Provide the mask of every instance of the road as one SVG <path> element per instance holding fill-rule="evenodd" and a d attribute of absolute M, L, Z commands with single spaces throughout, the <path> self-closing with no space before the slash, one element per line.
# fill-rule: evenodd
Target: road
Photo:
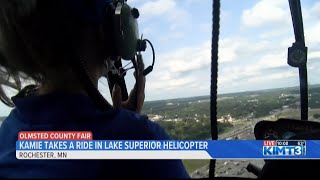
<path fill-rule="evenodd" d="M 247 164 L 251 163 L 261 168 L 262 168 L 264 164 L 264 160 L 217 160 L 216 163 L 216 170 L 215 172 L 216 176 L 223 177 L 243 177 L 256 178 L 256 176 L 246 170 Z M 238 139 L 247 140 L 253 140 L 255 139 L 254 132 L 254 127 L 259 121 L 264 120 L 269 120 L 278 115 L 289 112 L 291 110 L 283 110 L 285 111 L 276 112 L 268 116 L 257 118 L 252 119 L 249 121 L 243 121 L 243 125 L 241 126 L 237 126 L 232 130 L 228 132 L 219 135 L 219 139 L 234 139 L 237 137 Z M 208 177 L 209 171 L 209 166 L 205 166 L 192 173 L 191 176 L 194 178 L 199 178 Z"/>
<path fill-rule="evenodd" d="M 264 160 L 217 160 L 216 163 L 216 168 L 215 172 L 216 176 L 223 177 L 243 177 L 256 178 L 256 176 L 246 170 L 247 164 L 251 163 L 261 168 L 262 168 L 264 164 Z M 254 125 L 262 119 L 264 119 L 265 118 L 261 118 L 257 119 L 252 119 L 251 121 L 247 121 L 244 125 L 236 127 L 237 128 L 226 133 L 219 135 L 219 139 L 235 139 L 236 136 L 240 139 L 254 140 L 255 139 L 254 134 Z M 193 178 L 201 178 L 208 177 L 209 173 L 209 166 L 207 165 L 197 170 L 191 174 L 192 179 Z"/>

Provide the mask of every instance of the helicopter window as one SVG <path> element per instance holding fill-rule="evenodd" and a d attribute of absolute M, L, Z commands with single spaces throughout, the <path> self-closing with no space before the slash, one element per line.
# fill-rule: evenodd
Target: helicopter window
<path fill-rule="evenodd" d="M 235 2 L 229 0 L 221 2 L 221 17 L 220 28 L 218 94 L 218 125 L 221 127 L 231 123 L 232 127 L 219 134 L 219 139 L 231 140 L 244 139 L 255 139 L 253 132 L 254 125 L 261 120 L 268 120 L 272 121 L 282 118 L 287 118 L 300 119 L 300 106 L 299 75 L 298 68 L 293 68 L 287 64 L 288 47 L 291 47 L 293 42 L 295 42 L 292 21 L 288 1 L 266 0 L 254 0 L 242 2 Z M 320 38 L 316 31 L 319 30 L 319 23 L 315 23 L 319 16 L 320 2 L 307 0 L 301 2 L 305 33 L 306 45 L 308 48 L 308 63 L 307 63 L 309 78 L 309 120 L 316 120 L 320 111 L 318 102 L 320 89 L 317 69 L 319 68 L 320 50 L 318 46 Z M 251 163 L 259 167 L 263 166 L 264 160 L 216 160 L 216 176 L 224 176 L 257 177 L 246 170 L 246 166 Z M 277 132 L 270 130 L 267 135 L 272 138 L 278 138 Z"/>
<path fill-rule="evenodd" d="M 0 103 L 0 127 L 4 119 L 8 116 L 10 112 L 10 111 L 14 108 L 6 106 L 1 100 Z M 8 86 L 2 85 L 4 93 L 6 93 L 9 97 L 12 96 L 18 92 L 15 89 L 11 88 Z"/>
<path fill-rule="evenodd" d="M 112 101 L 111 95 L 109 91 L 109 86 L 108 81 L 106 77 L 101 77 L 99 80 L 98 85 L 98 89 L 106 100 L 112 105 L 113 102 Z"/>

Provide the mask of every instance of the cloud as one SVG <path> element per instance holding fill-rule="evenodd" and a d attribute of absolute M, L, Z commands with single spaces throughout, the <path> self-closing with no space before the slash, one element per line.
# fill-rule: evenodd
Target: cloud
<path fill-rule="evenodd" d="M 131 5 L 132 4 L 136 4 L 141 3 L 146 1 L 148 0 L 128 0 L 128 4 Z"/>
<path fill-rule="evenodd" d="M 168 20 L 171 24 L 170 28 L 168 29 L 172 30 L 175 30 L 182 26 L 188 25 L 189 21 L 190 23 L 191 16 L 189 12 L 187 10 L 179 8 L 177 8 L 173 11 L 169 12 L 170 16 L 169 14 L 170 18 Z"/>
<path fill-rule="evenodd" d="M 144 35 L 150 34 L 152 32 L 152 28 L 151 27 L 147 27 L 143 29 L 142 32 Z"/>
<path fill-rule="evenodd" d="M 181 77 L 179 78 L 173 77 L 166 79 L 159 79 L 155 82 L 151 83 L 149 83 L 148 88 L 150 88 L 152 90 L 167 90 L 165 91 L 179 89 L 183 87 L 188 87 L 188 85 L 192 85 L 195 81 L 196 83 L 196 78 L 194 77 Z"/>
<path fill-rule="evenodd" d="M 261 57 L 259 63 L 258 61 L 257 66 L 256 64 L 258 70 L 265 69 L 275 68 L 285 66 L 287 66 L 287 54 L 288 53 L 284 52 L 279 54 L 278 53 L 274 54 L 267 54 Z"/>
<path fill-rule="evenodd" d="M 162 17 L 160 21 L 165 20 L 168 24 L 169 22 L 168 28 L 170 31 L 174 31 L 178 30 L 185 29 L 190 26 L 192 19 L 192 17 L 186 7 L 178 5 L 177 3 L 181 3 L 182 2 L 171 0 L 155 0 L 151 1 L 145 1 L 147 2 L 141 4 L 138 8 L 140 12 L 141 16 L 142 15 L 140 20 L 141 24 L 146 24 L 150 22 L 151 20 L 155 21 L 155 18 Z"/>
<path fill-rule="evenodd" d="M 269 40 L 282 38 L 281 47 L 289 47 L 294 41 L 294 35 L 290 12 L 288 2 L 271 0 L 270 3 L 266 0 L 263 0 L 258 2 L 255 6 L 249 9 L 244 10 L 242 14 L 242 24 L 244 27 L 257 28 L 261 31 L 259 37 L 260 39 Z M 320 14 L 320 2 L 312 4 L 311 8 L 305 9 L 302 3 L 302 9 L 304 24 L 305 33 L 306 45 L 314 49 L 316 47 L 320 44 L 320 34 L 318 33 L 320 30 L 320 23 L 318 22 L 318 18 Z M 268 13 L 272 8 L 274 11 L 278 11 L 287 12 L 282 16 L 279 15 L 282 13 L 277 13 L 272 11 Z M 259 9 L 265 7 L 265 11 Z M 269 26 L 268 28 L 264 28 L 263 26 Z"/>
<path fill-rule="evenodd" d="M 250 41 L 246 38 L 242 37 L 236 37 L 230 38 L 221 39 L 219 43 L 219 63 L 223 64 L 227 63 L 231 63 L 244 57 L 248 56 L 252 57 L 255 54 L 260 54 L 265 52 L 269 52 L 270 50 L 274 50 L 274 43 L 266 40 L 262 41 L 254 42 Z M 189 71 L 193 69 L 197 70 L 200 67 L 210 65 L 211 61 L 211 43 L 212 42 L 208 41 L 203 43 L 197 47 L 187 48 L 182 48 L 177 50 L 172 53 L 167 54 L 167 56 L 172 57 L 178 57 L 174 60 L 179 59 L 179 63 L 186 63 L 185 68 Z M 188 61 L 184 61 L 185 57 L 193 57 Z"/>
<path fill-rule="evenodd" d="M 275 74 L 279 74 L 279 69 L 283 67 L 287 67 L 286 60 L 286 53 L 269 53 L 265 55 L 260 55 L 260 57 L 255 61 L 246 65 L 234 66 L 230 66 L 230 67 L 222 65 L 219 69 L 223 69 L 219 72 L 219 84 L 226 84 L 239 81 L 252 82 L 258 79 L 264 78 L 268 79 L 276 79 L 275 77 L 279 77 L 277 79 L 281 79 L 281 76 Z M 287 76 L 282 76 L 283 78 L 287 78 Z M 273 70 L 277 70 L 274 73 Z"/>
<path fill-rule="evenodd" d="M 279 73 L 274 73 L 267 76 L 263 75 L 252 77 L 248 78 L 247 82 L 251 83 L 262 82 L 270 81 L 274 80 L 285 79 L 293 77 L 296 77 L 297 75 L 297 73 L 293 72 L 277 72 Z"/>
<path fill-rule="evenodd" d="M 230 38 L 221 39 L 219 45 L 219 87 L 234 88 L 241 85 L 244 87 L 249 87 L 244 82 L 256 82 L 264 78 L 271 83 L 275 80 L 287 79 L 294 75 L 293 69 L 290 70 L 287 64 L 287 48 L 293 43 L 293 38 L 286 36 L 281 36 L 275 40 L 273 38 L 255 39 L 251 39 L 246 36 L 242 37 L 238 36 Z M 157 69 L 151 81 L 157 83 L 152 85 L 152 89 L 161 89 L 178 91 L 182 88 L 197 89 L 209 90 L 210 84 L 211 50 L 211 41 L 207 41 L 196 46 L 179 48 L 165 54 L 161 54 L 158 58 L 160 62 L 167 62 L 157 65 Z M 196 79 L 201 79 L 200 81 Z"/>
<path fill-rule="evenodd" d="M 206 41 L 198 46 L 190 47 L 183 47 L 167 53 L 160 55 L 158 59 L 162 62 L 168 62 L 164 65 L 164 68 L 172 73 L 182 73 L 191 72 L 196 70 L 200 70 L 207 67 L 211 65 L 211 41 Z M 219 63 L 225 63 L 234 61 L 236 58 L 236 49 L 242 44 L 238 41 L 223 40 L 219 48 Z"/>
<path fill-rule="evenodd" d="M 274 48 L 276 43 L 279 47 L 279 43 L 267 40 L 253 42 L 244 37 L 236 37 L 221 39 L 219 47 L 219 86 L 229 86 L 231 82 L 234 87 L 238 81 L 245 81 L 243 82 L 253 81 L 259 77 L 263 77 L 267 71 L 273 71 L 286 66 L 286 53 L 287 45 L 284 50 L 278 48 Z M 166 62 L 157 64 L 157 67 L 155 71 L 152 75 L 152 85 L 148 86 L 152 91 L 162 89 L 163 91 L 170 90 L 178 91 L 182 88 L 195 89 L 209 90 L 210 84 L 211 51 L 211 41 L 205 41 L 198 46 L 190 47 L 183 47 L 167 53 L 159 55 L 158 62 Z M 270 79 L 276 79 L 282 77 L 278 75 L 273 75 Z M 285 78 L 289 76 L 282 76 Z"/>
<path fill-rule="evenodd" d="M 298 74 L 296 69 L 288 67 L 285 71 L 279 70 L 275 70 L 278 69 L 274 67 L 275 71 L 271 72 L 264 68 L 260 66 L 251 65 L 247 67 L 238 67 L 226 68 L 219 72 L 218 81 L 218 89 L 220 94 L 223 93 L 235 92 L 253 90 L 270 88 L 277 87 L 282 87 L 296 85 L 298 78 Z"/>
<path fill-rule="evenodd" d="M 175 1 L 169 0 L 158 0 L 154 1 L 149 1 L 143 4 L 139 9 L 139 10 L 143 16 L 157 16 L 162 15 L 169 12 L 170 11 L 174 9 L 176 5 Z"/>
<path fill-rule="evenodd" d="M 292 30 L 286 27 L 285 28 L 275 29 L 269 30 L 271 31 L 264 32 L 261 34 L 259 36 L 260 39 L 266 39 L 277 38 L 281 37 L 286 36 L 290 33 L 292 33 Z"/>
<path fill-rule="evenodd" d="M 185 0 L 183 1 L 187 4 L 185 5 L 190 5 L 194 3 L 198 3 L 200 1 L 196 0 Z"/>
<path fill-rule="evenodd" d="M 310 52 L 308 55 L 308 60 L 320 60 L 320 51 L 316 51 L 314 52 Z"/>
<path fill-rule="evenodd" d="M 228 62 L 248 60 L 257 58 L 257 56 L 260 56 L 265 54 L 276 53 L 282 53 L 282 52 L 287 50 L 287 48 L 293 43 L 292 38 L 286 38 L 282 40 L 280 39 L 276 41 L 272 39 L 248 39 L 251 37 L 242 36 L 244 37 L 237 37 L 227 38 L 220 40 L 219 49 L 221 53 L 219 57 L 220 62 Z"/>
<path fill-rule="evenodd" d="M 246 42 L 241 40 L 244 40 L 241 38 L 237 39 L 222 39 L 219 43 L 219 63 L 230 62 L 234 61 L 236 59 L 237 55 L 237 50 Z"/>
<path fill-rule="evenodd" d="M 155 92 L 161 92 L 169 97 L 179 96 L 179 93 L 185 94 L 187 88 L 189 93 L 192 91 L 196 92 L 203 91 L 207 90 L 207 86 L 209 85 L 209 81 L 208 77 L 202 77 L 207 75 L 209 71 L 211 62 L 211 41 L 204 41 L 199 46 L 183 47 L 168 52 L 163 54 L 160 54 L 157 61 L 162 63 L 157 63 L 156 67 L 152 73 L 147 79 L 147 87 L 146 91 L 155 94 Z"/>
<path fill-rule="evenodd" d="M 315 17 L 320 17 L 320 2 L 316 2 L 318 3 L 315 3 L 313 7 L 311 8 L 311 12 L 314 16 Z"/>
<path fill-rule="evenodd" d="M 305 25 L 305 37 L 306 45 L 310 47 L 319 48 L 320 40 L 320 22 L 317 22 L 315 25 L 314 23 L 312 27 L 306 27 Z"/>
<path fill-rule="evenodd" d="M 176 30 L 172 32 L 165 36 L 159 37 L 160 42 L 161 44 L 165 44 L 172 43 L 174 39 L 175 40 L 181 39 L 185 37 L 185 33 L 182 31 L 181 31 Z"/>
<path fill-rule="evenodd" d="M 200 32 L 204 32 L 205 33 L 210 32 L 211 34 L 212 28 L 212 23 L 210 22 L 206 22 L 208 23 L 201 23 L 199 26 L 199 28 Z"/>
<path fill-rule="evenodd" d="M 275 24 L 279 25 L 286 24 L 290 23 L 290 15 L 289 6 L 287 1 L 279 0 L 261 0 L 252 7 L 252 8 L 244 10 L 241 18 L 242 22 L 242 24 L 246 27 L 259 27 L 263 25 L 271 25 L 269 24 L 275 25 Z"/>
<path fill-rule="evenodd" d="M 166 67 L 163 67 L 173 73 L 180 73 L 189 72 L 194 70 L 198 70 L 205 67 L 209 65 L 211 61 L 211 42 L 207 41 L 209 42 L 205 42 L 200 45 L 196 47 L 185 47 L 177 49 L 172 52 L 167 53 L 159 56 L 159 61 L 163 62 L 167 62 L 164 66 Z"/>

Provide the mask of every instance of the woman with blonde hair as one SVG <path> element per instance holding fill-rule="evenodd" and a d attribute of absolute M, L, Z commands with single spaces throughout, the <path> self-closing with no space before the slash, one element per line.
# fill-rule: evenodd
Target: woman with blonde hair
<path fill-rule="evenodd" d="M 8 104 L 13 103 L 15 107 L 4 121 L 0 129 L 0 178 L 38 178 L 42 177 L 53 178 L 70 178 L 119 177 L 180 178 L 189 178 L 181 160 L 42 160 L 20 160 L 16 159 L 15 151 L 18 132 L 23 131 L 91 131 L 95 140 L 166 140 L 171 139 L 159 125 L 151 121 L 145 116 L 139 114 L 143 106 L 145 79 L 142 73 L 144 66 L 142 61 L 138 61 L 137 83 L 127 102 L 121 102 L 119 86 L 115 86 L 113 94 L 113 107 L 102 98 L 97 89 L 99 78 L 107 74 L 105 60 L 111 57 L 117 57 L 116 49 L 117 43 L 112 36 L 114 29 L 113 19 L 108 16 L 115 11 L 116 3 L 125 3 L 121 1 L 103 0 L 0 0 L 0 71 L 2 79 L 14 79 L 17 87 L 21 87 L 21 81 L 30 80 L 36 82 L 36 86 L 22 87 L 22 91 L 12 98 L 12 103 L 2 90 L 0 94 L 2 100 Z M 135 100 L 137 105 L 136 112 L 127 110 Z"/>

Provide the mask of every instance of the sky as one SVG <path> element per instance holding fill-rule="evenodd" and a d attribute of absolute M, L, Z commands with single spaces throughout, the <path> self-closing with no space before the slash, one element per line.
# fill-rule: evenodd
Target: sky
<path fill-rule="evenodd" d="M 219 45 L 218 90 L 219 94 L 243 91 L 266 89 L 299 85 L 298 69 L 287 66 L 287 50 L 294 41 L 294 36 L 288 1 L 289 0 L 221 0 L 221 23 Z M 140 16 L 138 20 L 140 33 L 146 38 L 152 41 L 156 54 L 156 60 L 154 71 L 147 76 L 146 89 L 146 101 L 205 95 L 210 95 L 210 90 L 212 11 L 212 0 L 127 0 L 128 4 L 140 10 Z M 316 84 L 320 83 L 320 35 L 320 1 L 314 0 L 301 0 L 306 42 L 308 49 L 308 79 L 310 84 Z M 99 89 L 105 98 L 110 101 L 110 96 L 106 80 L 102 78 L 99 84 Z M 149 46 L 143 56 L 146 67 L 152 63 L 151 49 Z M 126 77 L 128 89 L 132 89 L 134 83 L 133 72 L 129 72 Z M 9 109 L 0 104 L 0 115 L 7 113 Z"/>
<path fill-rule="evenodd" d="M 287 50 L 294 41 L 294 36 L 288 0 L 221 0 L 221 24 L 219 46 L 218 94 L 242 91 L 292 86 L 299 86 L 298 69 L 287 66 Z M 146 99 L 149 100 L 206 95 L 210 94 L 210 79 L 212 15 L 212 0 L 152 0 L 127 0 L 139 9 L 141 14 L 139 21 L 140 29 L 144 36 L 152 41 L 156 49 L 157 60 L 155 66 L 155 70 L 147 77 L 146 92 Z M 320 38 L 319 34 L 320 30 L 320 2 L 315 0 L 302 0 L 306 43 L 309 49 L 308 57 L 309 83 L 320 83 L 320 71 L 316 71 L 320 68 Z M 144 58 L 146 64 L 150 63 L 151 57 L 146 54 Z"/>

